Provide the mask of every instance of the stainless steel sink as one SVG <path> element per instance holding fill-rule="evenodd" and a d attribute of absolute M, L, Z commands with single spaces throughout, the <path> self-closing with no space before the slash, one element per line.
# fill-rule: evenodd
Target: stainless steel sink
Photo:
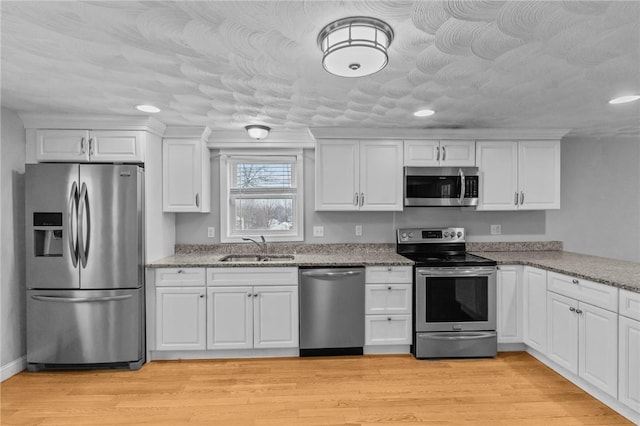
<path fill-rule="evenodd" d="M 267 256 L 257 255 L 252 255 L 232 254 L 230 255 L 226 255 L 219 259 L 219 261 L 224 262 L 257 262 L 290 261 L 294 260 L 294 255 L 271 255 Z"/>

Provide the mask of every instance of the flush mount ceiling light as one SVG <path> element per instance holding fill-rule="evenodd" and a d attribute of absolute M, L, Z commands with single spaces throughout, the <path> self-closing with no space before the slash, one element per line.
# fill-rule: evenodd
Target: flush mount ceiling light
<path fill-rule="evenodd" d="M 254 139 L 258 140 L 266 138 L 268 136 L 270 129 L 270 127 L 262 125 L 246 125 L 245 128 L 249 136 Z"/>
<path fill-rule="evenodd" d="M 361 77 L 376 73 L 385 67 L 388 62 L 387 50 L 393 39 L 394 33 L 391 27 L 383 21 L 368 17 L 348 17 L 333 22 L 324 27 L 320 32 L 317 39 L 318 44 L 323 53 L 323 67 L 331 74 L 344 77 Z"/>
<path fill-rule="evenodd" d="M 611 104 L 618 104 L 631 102 L 640 99 L 640 95 L 629 95 L 627 96 L 623 96 L 612 99 L 608 102 Z"/>
<path fill-rule="evenodd" d="M 426 117 L 435 114 L 435 111 L 433 110 L 428 109 L 425 109 L 421 110 L 415 111 L 413 115 L 417 117 Z"/>
<path fill-rule="evenodd" d="M 156 113 L 160 112 L 160 109 L 152 105 L 147 105 L 144 104 L 140 105 L 136 105 L 136 107 L 134 107 L 140 111 L 148 113 Z"/>

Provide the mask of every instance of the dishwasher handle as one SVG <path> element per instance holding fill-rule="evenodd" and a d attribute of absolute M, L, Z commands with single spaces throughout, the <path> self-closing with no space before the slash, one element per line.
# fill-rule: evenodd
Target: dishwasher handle
<path fill-rule="evenodd" d="M 362 274 L 362 271 L 349 270 L 347 271 L 314 271 L 304 271 L 300 273 L 304 276 L 318 278 L 329 278 L 350 276 L 354 276 Z"/>

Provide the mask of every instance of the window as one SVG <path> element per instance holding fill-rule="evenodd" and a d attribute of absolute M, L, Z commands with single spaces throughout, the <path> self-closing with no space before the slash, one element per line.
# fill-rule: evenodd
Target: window
<path fill-rule="evenodd" d="M 303 241 L 303 197 L 302 190 L 303 162 L 301 150 L 277 150 L 263 151 L 222 151 L 220 156 L 221 198 L 221 242 L 240 242 L 242 237 L 264 235 L 268 241 Z"/>

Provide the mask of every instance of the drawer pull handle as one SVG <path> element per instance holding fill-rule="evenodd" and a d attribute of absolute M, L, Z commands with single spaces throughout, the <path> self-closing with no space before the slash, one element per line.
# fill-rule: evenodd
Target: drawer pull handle
<path fill-rule="evenodd" d="M 577 279 L 573 279 L 572 282 L 574 284 L 579 284 L 579 280 Z"/>

